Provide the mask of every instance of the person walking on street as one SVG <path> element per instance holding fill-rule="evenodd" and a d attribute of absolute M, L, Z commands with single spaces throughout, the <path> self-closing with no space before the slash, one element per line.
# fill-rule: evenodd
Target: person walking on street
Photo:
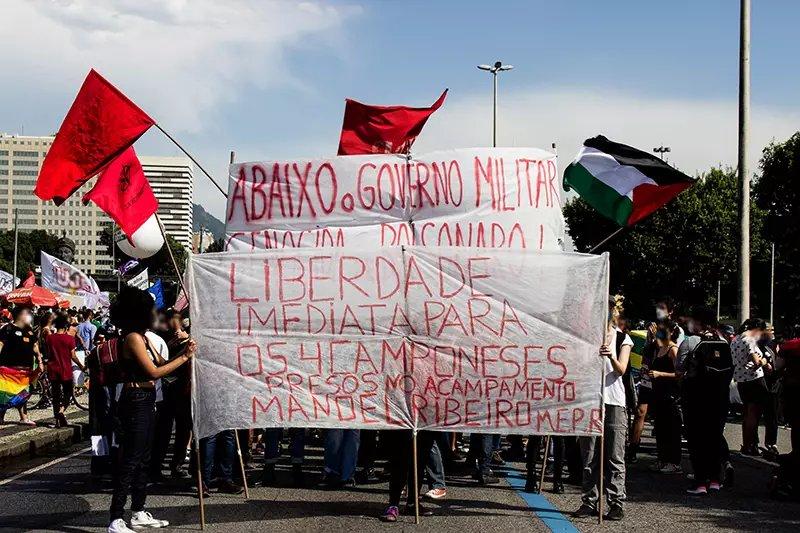
<path fill-rule="evenodd" d="M 74 385 L 72 367 L 73 362 L 82 372 L 86 369 L 83 363 L 78 358 L 76 354 L 74 337 L 66 333 L 68 326 L 68 321 L 65 315 L 59 315 L 55 320 L 56 332 L 47 336 L 46 342 L 49 359 L 47 363 L 47 372 L 51 388 L 52 404 L 56 428 L 64 427 L 68 425 L 65 412 L 72 398 Z"/>

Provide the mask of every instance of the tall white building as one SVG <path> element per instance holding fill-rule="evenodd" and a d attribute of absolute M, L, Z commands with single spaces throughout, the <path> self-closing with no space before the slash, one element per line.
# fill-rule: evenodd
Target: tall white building
<path fill-rule="evenodd" d="M 33 192 L 41 164 L 53 141 L 53 136 L 25 136 L 0 133 L 0 230 L 14 229 L 14 214 L 16 209 L 19 231 L 26 232 L 39 229 L 60 237 L 64 235 L 76 242 L 75 265 L 90 274 L 107 274 L 113 269 L 112 259 L 107 253 L 107 246 L 101 243 L 99 236 L 104 228 L 113 224 L 110 218 L 92 203 L 84 206 L 81 201 L 82 196 L 93 186 L 94 180 L 81 187 L 60 207 L 50 201 L 42 202 Z M 168 234 L 190 249 L 192 244 L 192 206 L 193 168 L 189 158 L 171 157 L 140 157 L 144 169 L 159 202 L 159 213 Z"/>
<path fill-rule="evenodd" d="M 190 160 L 184 157 L 167 157 L 139 156 L 144 172 L 150 184 L 159 203 L 158 214 L 168 234 L 179 242 L 188 250 L 192 250 L 193 222 L 193 166 Z"/>

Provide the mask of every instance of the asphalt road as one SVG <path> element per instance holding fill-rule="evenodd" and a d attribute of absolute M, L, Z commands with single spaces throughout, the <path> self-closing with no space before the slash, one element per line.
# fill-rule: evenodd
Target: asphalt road
<path fill-rule="evenodd" d="M 249 501 L 243 497 L 213 494 L 206 502 L 207 530 L 229 533 L 259 530 L 288 532 L 371 531 L 447 532 L 608 531 L 656 531 L 663 533 L 694 531 L 800 531 L 800 504 L 773 501 L 767 497 L 767 483 L 772 474 L 772 466 L 764 460 L 735 456 L 736 485 L 714 496 L 698 497 L 685 495 L 686 481 L 681 475 L 668 476 L 648 471 L 655 458 L 645 453 L 640 462 L 631 467 L 628 477 L 628 502 L 625 521 L 597 526 L 595 519 L 573 520 L 568 514 L 579 506 L 579 493 L 576 487 L 567 486 L 567 494 L 528 495 L 521 491 L 523 464 L 513 464 L 504 469 L 505 478 L 499 487 L 478 488 L 465 477 L 448 476 L 448 498 L 440 503 L 427 504 L 437 512 L 434 517 L 423 517 L 420 526 L 413 524 L 413 517 L 405 516 L 396 524 L 382 524 L 377 518 L 386 502 L 388 488 L 385 483 L 329 492 L 316 488 L 252 488 Z M 0 470 L 0 531 L 104 531 L 107 524 L 107 511 L 110 495 L 109 486 L 92 486 L 88 478 L 89 453 L 80 453 L 86 445 L 82 444 L 54 455 L 15 463 Z M 154 487 L 148 500 L 148 507 L 156 516 L 170 521 L 174 530 L 199 530 L 198 500 L 187 486 Z M 321 466 L 317 452 L 306 464 L 309 481 L 314 481 Z M 728 432 L 732 447 L 737 446 L 738 428 L 729 424 Z M 787 436 L 782 429 L 780 445 L 785 449 Z"/>

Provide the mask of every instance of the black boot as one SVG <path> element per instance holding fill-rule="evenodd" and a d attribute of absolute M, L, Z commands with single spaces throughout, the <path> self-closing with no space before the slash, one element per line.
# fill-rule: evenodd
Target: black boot
<path fill-rule="evenodd" d="M 526 475 L 525 492 L 530 493 L 538 494 L 540 491 L 539 477 L 537 476 L 535 471 L 528 470 Z"/>
<path fill-rule="evenodd" d="M 627 453 L 626 462 L 631 464 L 635 464 L 638 460 L 637 456 L 639 448 L 639 443 L 631 443 L 628 448 Z"/>

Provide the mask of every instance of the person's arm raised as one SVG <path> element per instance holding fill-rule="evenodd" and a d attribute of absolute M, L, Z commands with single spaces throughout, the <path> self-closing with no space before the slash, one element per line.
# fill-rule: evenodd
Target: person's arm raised
<path fill-rule="evenodd" d="M 192 358 L 196 349 L 195 341 L 190 341 L 186 351 L 181 355 L 171 360 L 162 366 L 156 366 L 153 362 L 148 354 L 143 335 L 132 333 L 127 335 L 125 341 L 127 349 L 131 357 L 135 359 L 146 375 L 152 379 L 158 379 L 171 373 Z"/>

